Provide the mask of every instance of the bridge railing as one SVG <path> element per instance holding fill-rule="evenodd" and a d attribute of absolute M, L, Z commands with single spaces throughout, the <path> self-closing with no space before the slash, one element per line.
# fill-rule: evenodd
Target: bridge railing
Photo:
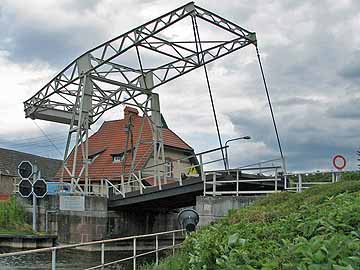
<path fill-rule="evenodd" d="M 202 152 L 187 156 L 187 157 L 178 159 L 147 167 L 142 170 L 135 173 L 121 175 L 120 180 L 114 181 L 111 179 L 105 181 L 107 188 L 107 197 L 111 193 L 120 195 L 124 198 L 126 197 L 126 193 L 134 191 L 139 191 L 142 195 L 146 188 L 152 188 L 156 187 L 161 191 L 164 184 L 174 183 L 178 183 L 178 185 L 182 186 L 184 181 L 192 177 L 197 177 L 201 176 L 204 178 L 206 169 L 219 163 L 223 164 L 225 158 L 215 156 L 220 154 L 222 150 L 229 146 L 217 148 Z M 192 159 L 195 161 L 194 164 L 184 165 L 180 166 L 187 160 Z M 170 166 L 171 163 L 176 166 Z M 147 185 L 144 183 L 149 183 L 153 183 Z"/>
<path fill-rule="evenodd" d="M 237 169 L 244 170 L 242 171 L 249 170 L 253 172 L 253 173 L 262 174 L 266 173 L 271 172 L 273 171 L 273 167 L 280 167 L 279 172 L 281 171 L 285 173 L 286 173 L 285 163 L 283 159 L 281 158 L 277 158 L 273 159 L 262 161 L 255 163 L 250 164 L 241 166 L 236 168 Z"/>
<path fill-rule="evenodd" d="M 158 264 L 160 252 L 167 250 L 172 250 L 173 254 L 175 254 L 175 249 L 180 247 L 181 243 L 175 236 L 179 234 L 183 235 L 186 230 L 180 229 L 179 230 L 175 230 L 155 233 L 142 235 L 138 235 L 119 238 L 88 242 L 76 244 L 65 245 L 47 248 L 36 249 L 16 252 L 0 254 L 0 258 L 11 257 L 25 255 L 39 253 L 51 253 L 51 270 L 57 270 L 57 255 L 60 250 L 66 250 L 88 246 L 100 246 L 101 255 L 100 256 L 98 265 L 88 268 L 83 268 L 83 270 L 99 269 L 103 269 L 108 266 L 115 265 L 128 261 L 132 261 L 133 270 L 136 270 L 138 265 L 137 258 L 147 256 L 155 253 L 155 264 Z M 128 257 L 105 263 L 105 254 L 106 256 L 105 247 L 106 244 L 111 244 L 125 241 L 132 241 L 133 249 L 132 247 L 133 255 Z M 152 250 L 144 252 L 139 253 L 138 242 L 139 239 L 147 239 L 150 238 L 155 238 L 155 246 Z M 165 245 L 160 245 L 161 240 L 165 240 L 160 238 L 167 235 L 171 235 L 171 245 L 163 246 Z"/>
<path fill-rule="evenodd" d="M 330 171 L 328 172 L 309 172 L 293 173 L 289 173 L 284 175 L 284 186 L 285 190 L 292 192 L 300 192 L 313 186 L 338 182 L 342 176 L 345 171 Z"/>
<path fill-rule="evenodd" d="M 206 172 L 206 175 L 203 180 L 204 182 L 203 195 L 205 196 L 209 195 L 212 196 L 233 195 L 237 196 L 242 195 L 265 194 L 277 192 L 279 191 L 278 186 L 278 182 L 283 180 L 279 175 L 279 171 L 283 168 L 280 166 L 269 166 L 261 168 L 267 172 L 267 174 L 252 174 L 253 178 L 251 179 L 245 179 L 241 178 L 242 171 L 253 171 L 257 172 L 258 168 L 231 169 L 224 171 L 216 171 Z M 267 182 L 275 184 L 269 185 L 270 189 L 264 189 L 260 190 L 256 189 L 242 188 L 242 184 L 246 184 L 257 183 L 267 183 Z M 224 172 L 229 174 L 233 176 L 234 180 L 218 180 L 217 176 Z M 226 190 L 222 190 L 221 187 L 226 185 Z"/>

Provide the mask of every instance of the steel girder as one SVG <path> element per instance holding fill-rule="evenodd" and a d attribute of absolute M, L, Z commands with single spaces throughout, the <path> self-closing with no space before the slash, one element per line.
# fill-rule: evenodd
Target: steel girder
<path fill-rule="evenodd" d="M 255 34 L 209 11 L 195 5 L 191 2 L 100 45 L 82 55 L 71 63 L 39 91 L 33 96 L 24 102 L 25 116 L 34 119 L 39 119 L 70 124 L 72 120 L 72 114 L 75 114 L 75 123 L 79 114 L 79 106 L 76 106 L 76 99 L 81 87 L 81 80 L 85 75 L 90 80 L 93 86 L 89 116 L 89 125 L 95 122 L 106 111 L 120 104 L 134 104 L 144 110 L 148 110 L 145 105 L 151 92 L 151 90 L 191 71 L 250 44 L 256 44 L 256 38 Z M 190 16 L 200 19 L 232 35 L 232 39 L 211 42 L 198 40 L 196 38 L 183 41 L 171 41 L 161 36 L 162 31 Z M 144 48 L 162 56 L 170 58 L 168 62 L 155 67 L 145 68 L 138 49 Z M 132 50 L 136 50 L 140 67 L 131 67 L 122 63 L 121 57 Z M 89 55 L 91 66 L 87 72 L 79 72 L 79 58 Z M 154 78 L 152 87 L 142 87 L 141 83 L 146 73 L 152 73 Z M 196 49 L 189 48 L 188 44 L 196 45 Z"/>

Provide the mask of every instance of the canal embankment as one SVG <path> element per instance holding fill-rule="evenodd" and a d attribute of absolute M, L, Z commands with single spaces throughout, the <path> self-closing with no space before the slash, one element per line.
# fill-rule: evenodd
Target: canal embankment
<path fill-rule="evenodd" d="M 50 247 L 54 246 L 57 236 L 44 233 L 38 233 L 33 231 L 31 225 L 27 221 L 27 214 L 23 205 L 13 196 L 9 200 L 5 201 L 0 201 L 0 247 L 19 248 L 28 248 L 30 249 L 35 248 Z"/>

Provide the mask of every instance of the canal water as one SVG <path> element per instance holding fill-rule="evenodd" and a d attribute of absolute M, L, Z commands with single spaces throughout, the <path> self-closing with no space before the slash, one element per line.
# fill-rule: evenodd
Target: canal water
<path fill-rule="evenodd" d="M 74 249 L 70 250 L 63 250 L 57 251 L 56 263 L 56 270 L 80 270 L 99 265 L 101 261 L 101 253 L 96 251 L 89 252 Z M 51 269 L 51 252 L 44 253 L 37 253 L 25 255 L 0 258 L 0 270 L 43 270 Z M 105 251 L 105 262 L 109 262 L 132 256 L 130 253 L 118 251 Z M 112 266 L 105 267 L 110 270 L 128 270 L 132 269 L 132 262 L 130 259 L 129 262 L 125 262 Z M 9 252 L 22 251 L 18 249 L 4 248 L 0 247 L 0 254 Z M 138 258 L 138 262 L 143 263 L 147 261 L 152 261 L 152 257 L 142 258 L 143 259 Z"/>

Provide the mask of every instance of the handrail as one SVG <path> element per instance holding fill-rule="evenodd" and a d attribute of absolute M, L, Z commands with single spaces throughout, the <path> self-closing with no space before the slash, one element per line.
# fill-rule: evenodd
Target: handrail
<path fill-rule="evenodd" d="M 240 169 L 245 168 L 251 166 L 258 165 L 266 163 L 274 162 L 275 161 L 280 161 L 283 159 L 279 158 L 274 159 L 265 161 L 263 161 L 255 163 L 242 166 L 241 166 L 236 169 Z"/>
<path fill-rule="evenodd" d="M 192 154 L 194 155 L 187 156 L 187 157 L 174 160 L 173 160 L 174 162 L 178 161 L 185 160 L 189 159 L 191 157 L 195 157 L 201 155 L 202 155 L 213 152 L 223 149 L 230 147 L 228 146 L 222 146 L 224 147 L 220 147 L 209 150 L 203 152 Z M 161 163 L 147 167 L 143 168 L 145 169 L 143 170 L 167 164 L 169 162 L 165 162 Z"/>
<path fill-rule="evenodd" d="M 5 258 L 5 257 L 25 255 L 37 253 L 48 252 L 52 252 L 51 259 L 51 269 L 54 270 L 56 269 L 56 251 L 61 250 L 101 244 L 101 264 L 85 269 L 87 270 L 101 268 L 110 265 L 128 260 L 133 260 L 133 269 L 136 269 L 136 258 L 150 254 L 156 253 L 156 265 L 159 260 L 159 251 L 169 249 L 173 249 L 173 255 L 175 251 L 175 248 L 181 245 L 180 243 L 176 244 L 175 233 L 184 233 L 186 229 L 176 229 L 178 230 L 173 230 L 148 234 L 130 236 L 118 238 L 102 240 L 88 242 L 75 244 L 65 245 L 53 247 L 22 251 L 6 253 L 0 254 L 0 258 Z M 105 244 L 110 243 L 121 241 L 128 241 L 133 240 L 133 256 L 110 262 L 105 264 Z M 149 238 L 150 237 L 155 237 L 156 245 L 155 250 L 150 251 L 137 254 L 137 239 Z M 172 244 L 173 245 L 159 248 L 159 236 L 172 234 Z"/>

